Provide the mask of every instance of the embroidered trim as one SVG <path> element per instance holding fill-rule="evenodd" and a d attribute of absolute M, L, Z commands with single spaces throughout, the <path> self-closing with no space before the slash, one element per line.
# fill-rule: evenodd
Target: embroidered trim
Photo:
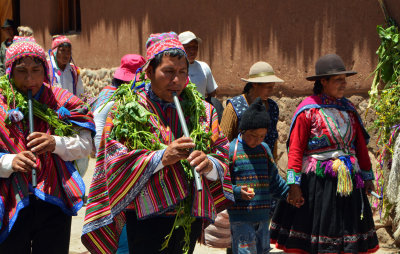
<path fill-rule="evenodd" d="M 375 180 L 375 177 L 373 172 L 371 168 L 369 171 L 360 170 L 361 176 L 364 181 Z"/>
<path fill-rule="evenodd" d="M 375 229 L 372 229 L 364 233 L 353 234 L 351 235 L 346 235 L 339 237 L 332 237 L 320 235 L 312 235 L 302 232 L 296 231 L 282 227 L 281 225 L 273 222 L 272 221 L 270 226 L 271 230 L 279 230 L 279 234 L 287 236 L 290 238 L 296 238 L 304 240 L 309 241 L 311 240 L 311 244 L 322 244 L 341 245 L 350 243 L 354 243 L 360 241 L 367 241 L 373 237 L 375 233 Z"/>
<path fill-rule="evenodd" d="M 301 181 L 301 173 L 298 173 L 296 172 L 292 169 L 288 169 L 287 174 L 287 183 L 288 185 L 292 184 L 296 184 L 300 185 Z"/>

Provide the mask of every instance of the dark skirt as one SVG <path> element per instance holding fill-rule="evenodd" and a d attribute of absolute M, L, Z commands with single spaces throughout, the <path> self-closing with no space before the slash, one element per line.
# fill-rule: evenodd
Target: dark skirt
<path fill-rule="evenodd" d="M 354 189 L 350 196 L 342 197 L 336 194 L 337 182 L 337 178 L 325 177 L 318 177 L 313 173 L 302 175 L 301 184 L 301 189 L 306 203 L 300 208 L 295 208 L 282 199 L 278 204 L 271 222 L 270 234 L 271 236 L 271 243 L 275 243 L 276 247 L 290 253 L 371 253 L 376 251 L 379 247 L 370 205 L 364 189 Z"/>

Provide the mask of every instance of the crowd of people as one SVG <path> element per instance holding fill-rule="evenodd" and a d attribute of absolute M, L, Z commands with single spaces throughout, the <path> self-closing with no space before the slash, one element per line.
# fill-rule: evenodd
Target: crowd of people
<path fill-rule="evenodd" d="M 294 113 L 287 143 L 288 159 L 286 180 L 280 176 L 275 161 L 277 154 L 279 107 L 271 98 L 275 84 L 283 82 L 269 63 L 261 61 L 251 66 L 248 77 L 241 78 L 245 82 L 243 93 L 228 100 L 225 109 L 215 97 L 218 87 L 209 66 L 204 62 L 196 60 L 201 39 L 192 32 L 151 34 L 146 43 L 146 56 L 131 54 L 124 55 L 111 81 L 89 105 L 80 99 L 84 91 L 79 69 L 72 61 L 72 42 L 65 36 L 54 36 L 48 55 L 36 41 L 31 30 L 22 27 L 18 37 L 12 20 L 6 20 L 2 27 L 6 40 L 1 44 L 0 61 L 0 253 L 68 253 L 72 218 L 86 204 L 86 212 L 81 241 L 91 253 L 193 253 L 197 241 L 202 241 L 219 228 L 214 226 L 212 231 L 206 229 L 228 215 L 230 220 L 225 220 L 232 240 L 227 242 L 227 253 L 269 253 L 271 243 L 288 253 L 371 253 L 380 248 L 367 195 L 374 190 L 374 177 L 367 147 L 369 137 L 353 104 L 343 96 L 347 85 L 346 78 L 357 73 L 346 69 L 341 57 L 334 54 L 322 56 L 315 64 L 315 75 L 305 78 L 314 82 L 313 94 L 302 101 Z M 87 158 L 91 154 L 96 156 L 96 163 L 86 203 L 82 171 L 76 161 Z M 35 180 L 32 168 L 37 172 Z M 218 232 L 212 236 L 218 240 Z"/>

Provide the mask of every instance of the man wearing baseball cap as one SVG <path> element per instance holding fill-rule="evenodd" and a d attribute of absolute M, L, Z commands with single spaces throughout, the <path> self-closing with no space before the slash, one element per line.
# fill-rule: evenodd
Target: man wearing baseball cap
<path fill-rule="evenodd" d="M 5 39 L 1 44 L 0 53 L 0 76 L 1 76 L 5 75 L 6 71 L 5 66 L 5 57 L 7 48 L 11 45 L 13 38 L 15 34 L 15 30 L 16 28 L 13 20 L 8 19 L 7 18 L 1 28 L 1 30 Z"/>
<path fill-rule="evenodd" d="M 210 68 L 207 63 L 200 61 L 196 60 L 198 52 L 198 45 L 203 41 L 192 32 L 190 31 L 186 31 L 179 34 L 179 40 L 183 45 L 188 57 L 189 65 L 189 76 L 192 83 L 196 84 L 197 89 L 204 97 L 209 96 L 214 97 L 216 94 L 217 85 L 214 79 Z"/>

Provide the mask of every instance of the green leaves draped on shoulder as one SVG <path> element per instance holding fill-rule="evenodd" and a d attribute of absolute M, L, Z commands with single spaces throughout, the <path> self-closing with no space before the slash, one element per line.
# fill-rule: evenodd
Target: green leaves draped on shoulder
<path fill-rule="evenodd" d="M 46 105 L 41 103 L 36 100 L 33 100 L 33 112 L 35 116 L 48 123 L 54 129 L 54 133 L 59 136 L 70 136 L 76 133 L 71 124 L 59 119 L 57 113 Z M 14 99 L 15 101 L 15 108 L 18 108 L 22 112 L 24 116 L 28 116 L 28 101 L 27 96 L 23 94 L 17 90 L 12 79 L 11 78 L 11 83 L 6 74 L 0 78 L 0 85 L 1 93 L 5 98 L 7 102 L 8 109 L 14 108 Z M 11 125 L 11 122 L 7 116 L 6 123 Z M 12 107 L 9 106 L 12 105 Z"/>

